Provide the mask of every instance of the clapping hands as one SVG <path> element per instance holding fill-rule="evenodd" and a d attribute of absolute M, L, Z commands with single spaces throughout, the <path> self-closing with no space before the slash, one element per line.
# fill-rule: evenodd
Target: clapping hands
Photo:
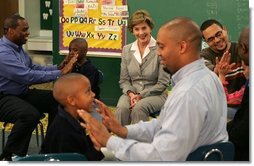
<path fill-rule="evenodd" d="M 107 142 L 111 135 L 109 132 L 110 131 L 119 136 L 123 138 L 127 137 L 127 128 L 124 127 L 120 125 L 120 124 L 114 116 L 114 115 L 105 104 L 100 101 L 96 99 L 95 101 L 98 106 L 97 110 L 102 116 L 102 123 L 101 123 L 90 115 L 89 113 L 83 110 L 78 110 L 78 112 L 79 116 L 83 119 L 85 123 L 80 122 L 82 126 L 85 127 L 90 137 L 94 144 L 94 147 L 98 150 L 102 147 L 106 147 Z"/>
<path fill-rule="evenodd" d="M 224 76 L 228 73 L 232 71 L 232 68 L 237 64 L 233 63 L 230 64 L 231 53 L 228 52 L 230 51 L 226 51 L 223 55 L 221 59 L 219 60 L 217 56 L 216 59 L 216 63 L 214 71 L 219 75 L 223 75 Z"/>

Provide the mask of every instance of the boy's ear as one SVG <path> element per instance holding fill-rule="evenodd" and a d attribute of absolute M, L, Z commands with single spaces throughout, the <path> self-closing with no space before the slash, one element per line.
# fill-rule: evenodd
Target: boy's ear
<path fill-rule="evenodd" d="M 73 96 L 67 96 L 67 100 L 66 100 L 70 106 L 71 104 L 72 106 L 75 105 L 75 101 Z"/>

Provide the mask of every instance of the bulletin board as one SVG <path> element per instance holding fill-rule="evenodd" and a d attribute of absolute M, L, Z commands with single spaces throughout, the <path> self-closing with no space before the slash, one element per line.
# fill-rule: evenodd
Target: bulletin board
<path fill-rule="evenodd" d="M 128 9 L 126 4 L 126 0 L 60 0 L 59 21 L 59 49 L 61 54 L 65 54 L 68 53 L 68 47 L 71 40 L 75 38 L 85 38 L 88 43 L 88 50 L 89 54 L 98 54 L 103 53 L 112 54 L 117 56 L 121 55 L 122 48 L 126 43 L 126 34 L 127 20 L 129 16 Z"/>

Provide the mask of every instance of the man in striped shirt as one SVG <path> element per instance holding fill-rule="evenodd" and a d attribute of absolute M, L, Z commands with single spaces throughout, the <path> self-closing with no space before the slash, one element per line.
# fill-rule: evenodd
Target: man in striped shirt
<path fill-rule="evenodd" d="M 210 19 L 203 22 L 200 28 L 204 41 L 207 43 L 209 47 L 203 49 L 200 54 L 205 60 L 206 65 L 209 69 L 213 71 L 218 75 L 218 71 L 216 67 L 216 58 L 220 61 L 224 53 L 227 51 L 231 54 L 228 62 L 231 64 L 231 68 L 230 72 L 226 75 L 226 80 L 228 83 L 227 88 L 229 93 L 232 93 L 241 89 L 242 85 L 244 85 L 246 80 L 243 73 L 243 68 L 241 63 L 241 59 L 237 51 L 237 43 L 229 41 L 227 30 L 221 23 L 216 20 L 212 19 Z"/>

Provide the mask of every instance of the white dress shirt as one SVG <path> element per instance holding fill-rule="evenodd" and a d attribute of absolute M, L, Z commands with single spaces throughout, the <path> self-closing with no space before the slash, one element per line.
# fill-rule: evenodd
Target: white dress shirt
<path fill-rule="evenodd" d="M 126 161 L 183 161 L 187 159 L 188 154 L 200 146 L 210 144 L 221 141 L 228 141 L 228 135 L 226 129 L 226 115 L 227 110 L 226 97 L 221 83 L 217 76 L 206 67 L 203 60 L 200 59 L 185 66 L 172 76 L 172 80 L 173 88 L 163 107 L 159 117 L 148 122 L 144 122 L 142 121 L 136 124 L 127 126 L 128 134 L 126 140 L 115 136 L 111 136 L 107 143 L 107 149 L 113 153 L 118 159 Z"/>

